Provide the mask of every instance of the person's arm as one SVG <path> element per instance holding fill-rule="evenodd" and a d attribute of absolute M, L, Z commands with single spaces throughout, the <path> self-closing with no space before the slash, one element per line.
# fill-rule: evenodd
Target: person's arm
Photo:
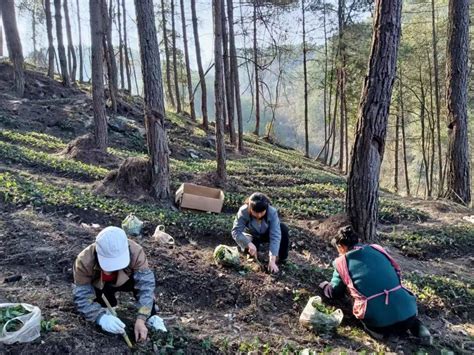
<path fill-rule="evenodd" d="M 248 210 L 247 212 L 248 206 L 244 204 L 239 210 L 233 224 L 232 233 L 233 238 L 241 249 L 245 250 L 251 241 L 244 235 L 244 232 L 248 223 L 249 219 Z"/>
<path fill-rule="evenodd" d="M 335 267 L 333 274 L 330 284 L 332 288 L 332 297 L 335 298 L 340 297 L 345 291 L 346 287 Z"/>
<path fill-rule="evenodd" d="M 137 291 L 137 301 L 136 305 L 138 314 L 136 318 L 145 320 L 150 316 L 154 302 L 155 278 L 154 274 L 150 268 L 149 268 L 146 256 L 142 248 L 138 247 L 136 255 L 133 255 L 133 278 L 135 282 L 135 288 Z"/>
<path fill-rule="evenodd" d="M 319 286 L 323 291 L 324 295 L 328 298 L 337 298 L 342 295 L 345 289 L 345 286 L 339 274 L 335 268 L 332 278 L 330 282 L 326 281 L 323 282 L 319 284 Z"/>
<path fill-rule="evenodd" d="M 96 297 L 93 286 L 89 284 L 90 285 L 74 285 L 73 293 L 74 301 L 79 312 L 85 316 L 86 320 L 91 321 L 99 322 L 101 316 L 106 313 L 99 303 L 93 301 Z"/>
<path fill-rule="evenodd" d="M 276 263 L 279 252 L 281 240 L 281 227 L 279 218 L 276 209 L 269 207 L 267 211 L 268 215 L 267 220 L 269 224 L 268 229 L 269 227 L 269 259 L 268 268 L 271 273 L 275 273 L 279 271 L 279 269 Z"/>
<path fill-rule="evenodd" d="M 268 218 L 269 228 L 269 254 L 270 259 L 275 260 L 279 253 L 280 246 L 281 240 L 281 227 L 279 218 L 278 213 L 274 208 L 269 207 L 267 211 L 269 214 Z"/>
<path fill-rule="evenodd" d="M 134 327 L 134 331 L 137 342 L 147 341 L 148 331 L 146 324 L 147 319 L 150 317 L 154 303 L 155 277 L 151 269 L 149 268 L 147 259 L 142 247 L 133 241 L 129 239 L 130 252 L 131 256 L 130 265 L 133 273 L 134 287 L 136 291 L 136 300 L 137 316 Z"/>
<path fill-rule="evenodd" d="M 96 296 L 92 283 L 92 275 L 90 270 L 88 270 L 78 257 L 75 262 L 73 269 L 74 279 L 74 283 L 73 294 L 74 302 L 79 312 L 85 316 L 86 320 L 98 322 L 102 316 L 106 313 L 99 303 L 95 302 Z"/>

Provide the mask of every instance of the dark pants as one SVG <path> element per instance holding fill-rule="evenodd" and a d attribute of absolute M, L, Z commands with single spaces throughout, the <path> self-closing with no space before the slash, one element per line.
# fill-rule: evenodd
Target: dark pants
<path fill-rule="evenodd" d="M 132 292 L 135 299 L 138 299 L 138 291 L 135 287 L 135 282 L 133 279 L 129 279 L 126 283 L 118 287 L 114 287 L 111 282 L 106 282 L 103 289 L 101 290 L 95 287 L 94 288 L 96 296 L 95 302 L 97 302 L 103 307 L 107 307 L 102 297 L 103 293 L 107 299 L 112 307 L 117 306 L 117 300 L 115 294 L 117 292 Z M 151 316 L 156 314 L 155 306 L 154 302 L 151 312 Z"/>
<path fill-rule="evenodd" d="M 404 334 L 409 330 L 414 336 L 418 336 L 420 327 L 422 324 L 420 320 L 415 315 L 405 320 L 385 327 L 374 327 L 368 326 L 363 322 L 362 322 L 365 328 L 371 336 L 375 337 L 373 338 L 384 337 L 392 334 L 396 335 L 400 335 Z"/>
<path fill-rule="evenodd" d="M 280 223 L 281 233 L 281 238 L 280 247 L 278 255 L 278 262 L 283 263 L 287 260 L 288 256 L 289 248 L 289 230 L 287 225 L 283 223 Z M 255 246 L 259 250 L 261 243 L 269 243 L 270 239 L 269 232 L 269 228 L 266 233 L 262 235 L 252 235 L 252 241 Z"/>

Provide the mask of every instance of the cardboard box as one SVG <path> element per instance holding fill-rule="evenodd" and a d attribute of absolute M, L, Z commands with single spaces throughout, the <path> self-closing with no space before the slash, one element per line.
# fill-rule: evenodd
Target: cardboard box
<path fill-rule="evenodd" d="M 198 185 L 190 183 L 183 183 L 176 192 L 175 199 L 176 204 L 180 207 L 183 208 L 198 210 L 209 212 L 221 213 L 224 201 L 224 194 L 222 190 Z"/>

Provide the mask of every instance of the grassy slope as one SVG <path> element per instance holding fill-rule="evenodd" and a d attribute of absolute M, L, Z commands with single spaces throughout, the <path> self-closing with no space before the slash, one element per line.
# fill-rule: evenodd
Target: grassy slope
<path fill-rule="evenodd" d="M 162 257 L 171 268 L 181 269 L 190 263 L 196 263 L 196 269 L 204 273 L 224 275 L 230 291 L 237 283 L 240 293 L 249 299 L 236 311 L 238 336 L 233 328 L 212 330 L 221 320 L 215 318 L 220 309 L 212 301 L 221 302 L 220 295 L 210 295 L 211 301 L 188 298 L 190 308 L 170 308 L 165 296 L 162 306 L 164 310 L 177 315 L 181 321 L 175 321 L 170 335 L 155 340 L 157 346 L 175 344 L 168 350 L 200 348 L 202 352 L 293 351 L 304 348 L 327 350 L 331 349 L 393 351 L 402 346 L 414 350 L 419 347 L 410 339 L 399 342 L 377 342 L 370 340 L 350 318 L 333 338 L 322 338 L 298 329 L 297 318 L 310 294 L 317 292 L 317 284 L 331 273 L 326 267 L 335 255 L 308 222 L 325 218 L 343 211 L 345 180 L 294 151 L 277 147 L 252 137 L 246 137 L 247 154 L 243 156 L 232 155 L 228 162 L 229 188 L 226 192 L 225 213 L 218 215 L 174 211 L 154 205 L 98 196 L 92 192 L 92 182 L 99 180 L 109 171 L 105 168 L 64 160 L 57 154 L 66 143 L 61 135 L 41 134 L 20 128 L 12 129 L 11 119 L 3 115 L 0 122 L 0 143 L 0 198 L 5 204 L 0 223 L 6 228 L 9 219 L 31 213 L 27 219 L 42 219 L 45 212 L 54 233 L 71 215 L 80 217 L 67 228 L 77 228 L 82 223 L 117 224 L 131 211 L 149 224 L 147 231 L 159 224 L 165 224 L 178 241 L 177 254 L 157 248 L 147 239 L 142 241 L 151 255 L 152 265 L 156 263 L 158 277 L 172 278 L 161 264 Z M 385 242 L 399 248 L 399 256 L 406 264 L 408 284 L 419 294 L 424 319 L 434 322 L 443 316 L 447 321 L 435 329 L 437 349 L 448 348 L 459 350 L 468 337 L 458 334 L 449 324 L 462 327 L 472 332 L 472 311 L 474 296 L 469 273 L 449 273 L 449 266 L 438 260 L 437 272 L 434 268 L 436 256 L 448 257 L 451 264 L 459 265 L 460 255 L 473 256 L 473 226 L 459 221 L 460 215 L 454 215 L 451 225 L 439 224 L 427 209 L 410 207 L 409 203 L 386 194 L 381 203 L 381 222 Z M 247 266 L 239 272 L 231 270 L 216 270 L 211 265 L 212 248 L 221 242 L 230 243 L 229 233 L 234 214 L 246 195 L 257 190 L 268 193 L 282 216 L 289 223 L 292 231 L 292 261 L 279 278 L 253 273 Z M 175 114 L 169 113 L 169 135 L 174 145 L 183 150 L 171 160 L 174 189 L 182 182 L 204 177 L 215 169 L 214 160 L 184 158 L 186 148 L 195 149 L 209 158 L 213 151 L 203 147 L 199 140 L 188 139 L 190 133 L 199 138 L 206 137 L 203 131 Z M 209 332 L 203 331 L 192 342 L 184 318 L 194 308 L 202 319 L 203 329 L 209 324 Z M 260 306 L 268 313 L 254 319 L 250 316 L 254 302 L 251 296 L 259 293 L 252 289 L 260 283 L 271 301 Z M 211 287 L 207 292 L 214 292 L 213 283 L 190 271 L 177 282 L 195 281 Z M 288 324 L 270 326 L 266 316 L 276 317 L 285 313 L 286 306 L 290 314 Z M 158 285 L 166 297 L 179 297 L 187 288 L 167 289 L 168 282 L 164 281 Z M 143 148 L 138 150 L 112 149 L 111 153 L 121 158 L 143 154 Z M 21 298 L 23 290 L 12 288 L 0 296 L 9 299 Z M 16 272 L 15 262 L 1 264 L 5 274 Z M 79 239 L 78 251 L 89 242 L 95 231 L 90 230 L 87 238 Z M 42 221 L 32 228 L 40 235 Z M 64 252 L 64 257 L 71 261 L 73 253 Z M 46 310 L 45 315 L 54 317 L 54 310 Z M 71 302 L 67 300 L 69 312 L 74 312 Z M 58 340 L 53 335 L 48 341 L 53 342 Z M 62 336 L 68 336 L 68 330 L 63 330 Z M 468 266 L 461 263 L 460 270 Z"/>

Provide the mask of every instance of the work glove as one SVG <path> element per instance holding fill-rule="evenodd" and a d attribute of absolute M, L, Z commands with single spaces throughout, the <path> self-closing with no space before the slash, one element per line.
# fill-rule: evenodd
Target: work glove
<path fill-rule="evenodd" d="M 333 288 L 330 282 L 326 281 L 323 282 L 319 284 L 319 286 L 322 289 L 325 296 L 325 297 L 329 298 L 333 298 L 332 297 Z"/>
<path fill-rule="evenodd" d="M 147 320 L 147 325 L 151 328 L 156 331 L 160 331 L 167 332 L 167 330 L 164 324 L 164 323 L 163 319 L 156 315 L 152 316 Z"/>
<path fill-rule="evenodd" d="M 125 325 L 120 319 L 115 316 L 109 314 L 105 314 L 99 319 L 98 323 L 104 331 L 114 334 L 121 334 L 125 333 Z"/>

